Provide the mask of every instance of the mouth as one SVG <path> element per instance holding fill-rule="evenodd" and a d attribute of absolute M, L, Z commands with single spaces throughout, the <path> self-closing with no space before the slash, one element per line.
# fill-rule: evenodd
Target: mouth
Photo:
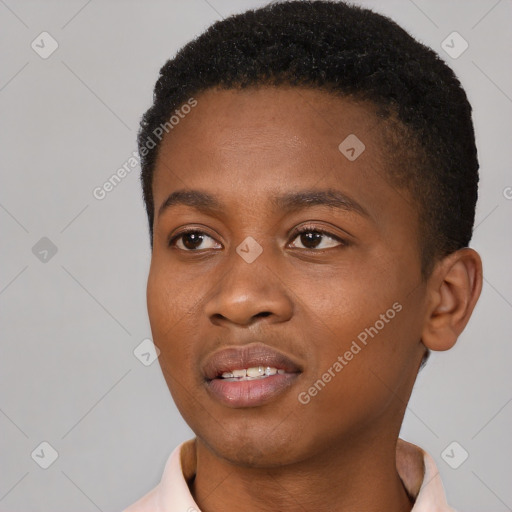
<path fill-rule="evenodd" d="M 234 408 L 259 406 L 274 400 L 293 384 L 302 371 L 301 367 L 288 356 L 266 345 L 259 343 L 253 343 L 239 347 L 232 347 L 213 354 L 207 361 L 203 369 L 207 389 L 212 397 L 223 405 Z"/>
<path fill-rule="evenodd" d="M 266 366 L 267 367 L 261 366 L 256 366 L 245 369 L 236 369 L 231 371 L 223 372 L 218 378 L 229 381 L 234 382 L 268 378 L 269 377 L 277 374 L 281 375 L 287 372 L 283 369 L 278 369 L 274 367 Z"/>

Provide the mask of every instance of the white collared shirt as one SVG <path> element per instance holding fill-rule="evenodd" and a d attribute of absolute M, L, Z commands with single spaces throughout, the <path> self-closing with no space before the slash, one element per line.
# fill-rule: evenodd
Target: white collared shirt
<path fill-rule="evenodd" d="M 190 492 L 188 483 L 195 474 L 195 438 L 182 443 L 173 450 L 166 463 L 160 483 L 145 495 L 122 512 L 201 512 Z M 396 454 L 397 458 L 397 471 L 406 489 L 415 501 L 411 512 L 456 512 L 447 504 L 444 490 L 436 464 L 430 455 L 419 447 L 398 438 Z"/>

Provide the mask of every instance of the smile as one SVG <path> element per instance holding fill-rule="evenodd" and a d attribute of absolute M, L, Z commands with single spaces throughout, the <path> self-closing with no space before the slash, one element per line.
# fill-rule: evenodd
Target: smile
<path fill-rule="evenodd" d="M 223 372 L 219 378 L 231 381 L 252 380 L 257 379 L 261 379 L 266 378 L 273 375 L 286 373 L 284 369 L 278 369 L 269 366 L 265 367 L 260 365 L 261 366 L 246 368 L 248 369 L 235 369 L 231 371 Z"/>

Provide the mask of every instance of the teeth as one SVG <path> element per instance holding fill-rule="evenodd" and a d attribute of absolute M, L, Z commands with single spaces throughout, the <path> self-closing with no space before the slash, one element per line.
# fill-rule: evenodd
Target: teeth
<path fill-rule="evenodd" d="M 284 369 L 278 369 L 269 366 L 265 367 L 260 365 L 261 366 L 246 368 L 248 369 L 236 369 L 222 373 L 221 377 L 224 379 L 241 380 L 248 380 L 260 378 L 265 378 L 272 375 L 278 374 L 282 374 L 286 373 Z"/>
<path fill-rule="evenodd" d="M 265 369 L 263 366 L 259 366 L 257 367 L 252 367 L 247 369 L 247 376 L 250 377 L 258 377 L 265 374 Z"/>

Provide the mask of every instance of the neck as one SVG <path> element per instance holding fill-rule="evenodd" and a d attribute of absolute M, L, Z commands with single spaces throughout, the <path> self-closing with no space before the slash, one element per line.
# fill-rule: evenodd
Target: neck
<path fill-rule="evenodd" d="M 247 467 L 234 464 L 214 454 L 202 440 L 197 439 L 197 461 L 196 476 L 191 485 L 191 492 L 202 512 L 230 512 L 242 509 L 247 512 L 268 512 L 278 510 L 313 510 L 317 512 L 358 510 L 368 512 L 410 512 L 413 504 L 404 488 L 396 469 L 396 438 L 391 435 L 385 438 L 381 435 L 371 439 L 353 439 L 335 446 L 329 446 L 329 450 L 304 460 L 278 467 Z"/>

